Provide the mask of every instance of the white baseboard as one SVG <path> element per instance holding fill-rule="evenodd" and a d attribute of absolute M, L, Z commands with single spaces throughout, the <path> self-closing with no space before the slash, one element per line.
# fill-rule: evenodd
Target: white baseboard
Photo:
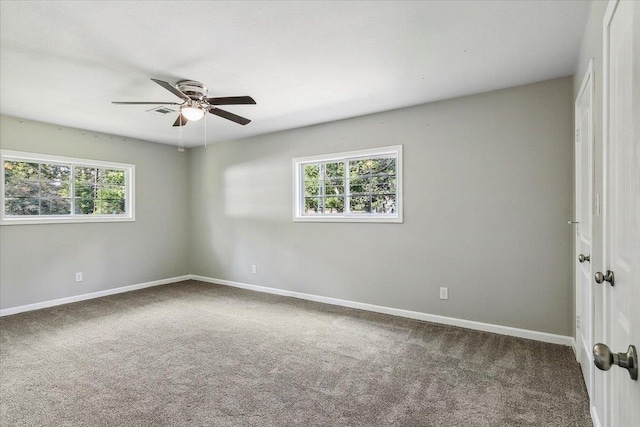
<path fill-rule="evenodd" d="M 153 281 L 68 297 L 4 309 L 0 309 L 0 317 L 19 313 L 76 302 L 125 292 L 182 281 L 191 279 L 255 291 L 291 297 L 328 304 L 358 309 L 448 325 L 518 337 L 545 342 L 570 346 L 576 353 L 575 342 L 573 337 L 486 323 L 413 311 L 364 303 L 280 289 L 261 286 L 196 275 L 186 275 Z"/>
<path fill-rule="evenodd" d="M 459 327 L 540 341 L 545 342 L 575 347 L 575 343 L 573 337 L 511 327 L 437 315 L 358 302 L 291 291 L 213 278 L 196 275 L 191 275 L 190 279 L 211 283 L 284 296 L 358 309 L 403 317 Z"/>
<path fill-rule="evenodd" d="M 39 309 L 92 299 L 125 292 L 182 281 L 191 279 L 190 275 L 169 278 L 121 287 L 95 292 L 83 294 L 36 303 L 9 308 L 0 310 L 0 317 Z"/>

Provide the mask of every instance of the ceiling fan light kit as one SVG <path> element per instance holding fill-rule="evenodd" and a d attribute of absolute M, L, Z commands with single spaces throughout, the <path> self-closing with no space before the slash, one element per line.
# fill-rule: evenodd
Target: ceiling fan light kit
<path fill-rule="evenodd" d="M 199 107 L 189 106 L 184 106 L 182 107 L 181 108 L 181 113 L 184 117 L 185 118 L 190 121 L 196 121 L 201 120 L 205 113 L 204 110 Z"/>
<path fill-rule="evenodd" d="M 177 82 L 174 86 L 164 80 L 150 79 L 183 100 L 179 103 L 175 102 L 112 102 L 115 104 L 123 104 L 136 105 L 145 104 L 180 105 L 180 112 L 173 126 L 183 126 L 190 121 L 199 121 L 207 112 L 242 125 L 249 124 L 251 120 L 237 115 L 228 111 L 217 108 L 218 105 L 243 105 L 256 104 L 255 100 L 249 96 L 215 97 L 207 98 L 208 87 L 200 82 L 189 80 L 182 80 Z"/>

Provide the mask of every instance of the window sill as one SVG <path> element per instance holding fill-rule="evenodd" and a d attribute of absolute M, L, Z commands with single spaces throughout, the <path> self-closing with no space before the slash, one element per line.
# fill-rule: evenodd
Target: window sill
<path fill-rule="evenodd" d="M 70 218 L 59 217 L 41 218 L 2 218 L 0 221 L 0 226 L 13 225 L 33 225 L 54 224 L 77 223 L 98 223 L 121 222 L 135 222 L 135 217 L 115 217 L 95 216 L 97 217 L 85 218 L 80 218 L 76 217 Z"/>
<path fill-rule="evenodd" d="M 341 216 L 337 215 L 335 216 L 320 216 L 316 217 L 312 216 L 298 216 L 293 218 L 293 222 L 329 222 L 354 223 L 352 222 L 361 223 L 403 223 L 403 219 L 400 217 L 393 217 L 377 216 L 373 217 L 369 216 Z"/>

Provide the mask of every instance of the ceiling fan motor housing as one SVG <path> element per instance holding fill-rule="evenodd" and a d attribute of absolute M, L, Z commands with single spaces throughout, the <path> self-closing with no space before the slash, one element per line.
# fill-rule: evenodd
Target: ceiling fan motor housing
<path fill-rule="evenodd" d="M 208 91 L 208 87 L 200 82 L 188 80 L 181 80 L 176 83 L 176 87 L 183 93 L 188 96 L 193 100 L 202 101 L 206 96 Z"/>

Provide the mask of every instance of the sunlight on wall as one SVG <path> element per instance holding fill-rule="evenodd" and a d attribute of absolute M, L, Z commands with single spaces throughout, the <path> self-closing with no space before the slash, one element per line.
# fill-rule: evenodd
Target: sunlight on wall
<path fill-rule="evenodd" d="M 265 164 L 263 159 L 261 163 L 253 162 L 232 166 L 225 170 L 223 177 L 223 195 L 224 211 L 226 216 L 242 218 L 256 218 L 273 220 L 277 218 L 282 219 L 291 209 L 292 188 L 290 184 L 284 187 L 277 185 L 283 182 L 282 178 L 283 170 L 282 165 L 273 162 Z"/>

